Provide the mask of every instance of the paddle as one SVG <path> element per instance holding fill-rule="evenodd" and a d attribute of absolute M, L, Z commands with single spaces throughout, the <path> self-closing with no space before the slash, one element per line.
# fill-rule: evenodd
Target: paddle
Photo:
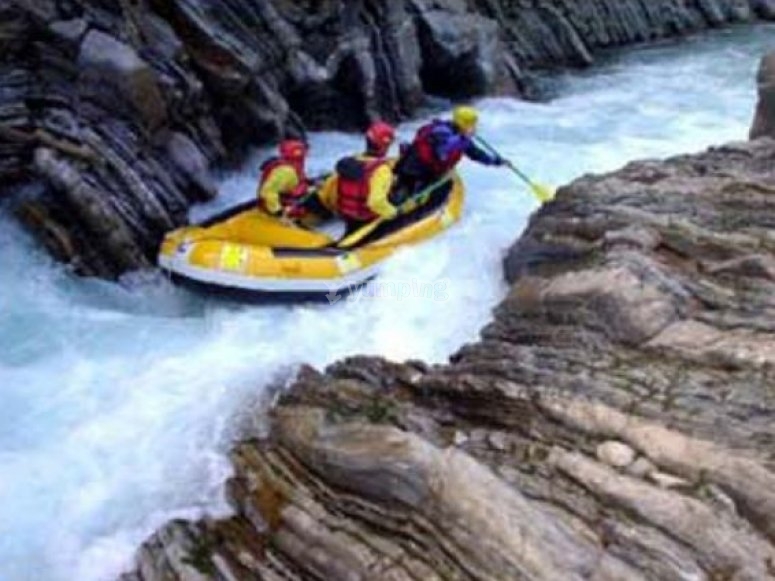
<path fill-rule="evenodd" d="M 448 182 L 452 179 L 452 172 L 448 172 L 439 180 L 419 192 L 414 194 L 404 201 L 399 209 L 398 215 L 392 218 L 379 218 L 369 223 L 352 233 L 335 242 L 332 246 L 340 248 L 350 248 L 364 239 L 373 232 L 382 224 L 402 214 L 406 213 L 406 209 L 411 202 L 414 202 L 430 194 Z"/>
<path fill-rule="evenodd" d="M 549 187 L 535 183 L 515 166 L 513 162 L 509 160 L 505 160 L 506 166 L 516 174 L 522 180 L 529 185 L 536 198 L 542 203 L 552 200 L 555 196 L 555 191 Z M 493 147 L 482 138 L 477 136 L 473 139 L 492 154 L 503 158 Z"/>

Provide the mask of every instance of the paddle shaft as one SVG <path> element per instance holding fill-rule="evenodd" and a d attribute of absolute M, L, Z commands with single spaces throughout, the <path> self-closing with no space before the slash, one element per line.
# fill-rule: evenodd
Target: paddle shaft
<path fill-rule="evenodd" d="M 516 167 L 514 163 L 509 160 L 505 160 L 505 165 L 516 175 L 528 185 L 536 198 L 542 203 L 544 203 L 554 198 L 555 192 L 551 189 L 536 183 Z M 504 159 L 492 146 L 483 139 L 479 137 L 475 137 L 476 142 L 489 151 L 492 155 L 496 155 Z"/>
<path fill-rule="evenodd" d="M 414 194 L 402 203 L 402 206 L 405 206 L 408 202 L 412 202 L 417 200 L 433 192 L 449 181 L 452 177 L 452 172 L 447 172 L 438 180 L 423 190 Z"/>
<path fill-rule="evenodd" d="M 519 177 L 524 181 L 531 186 L 534 186 L 532 180 L 517 168 L 510 160 L 506 160 L 507 167 L 515 173 Z M 497 156 L 502 157 L 497 150 L 485 140 L 477 135 L 474 139 L 475 141 L 486 149 L 492 154 Z"/>

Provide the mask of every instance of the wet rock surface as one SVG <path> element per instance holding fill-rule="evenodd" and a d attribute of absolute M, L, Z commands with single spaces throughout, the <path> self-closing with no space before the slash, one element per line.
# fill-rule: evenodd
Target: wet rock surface
<path fill-rule="evenodd" d="M 585 176 L 559 191 L 557 199 L 539 211 L 503 263 L 512 288 L 478 341 L 459 350 L 447 365 L 430 367 L 418 362 L 397 363 L 357 356 L 330 366 L 324 373 L 305 368 L 272 410 L 269 437 L 242 442 L 231 453 L 235 471 L 226 488 L 235 516 L 224 521 L 172 522 L 149 540 L 138 553 L 138 567 L 126 580 L 191 579 L 769 579 L 775 576 L 775 279 L 775 139 L 717 147 L 699 155 L 633 163 L 614 173 Z"/>
<path fill-rule="evenodd" d="M 371 0 L 304 2 L 277 0 L 0 0 L 0 198 L 14 197 L 14 211 L 55 257 L 72 265 L 76 272 L 110 278 L 152 265 L 163 232 L 186 222 L 186 210 L 193 202 L 211 197 L 216 191 L 208 170 L 215 164 L 236 160 L 248 145 L 322 128 L 359 129 L 376 116 L 396 121 L 414 115 L 429 93 L 458 98 L 494 93 L 531 93 L 530 70 L 539 67 L 589 64 L 596 49 L 693 32 L 728 23 L 775 17 L 770 0 L 706 0 L 692 4 L 667 0 L 598 0 L 594 1 L 532 0 L 517 3 L 497 0 Z"/>
<path fill-rule="evenodd" d="M 753 139 L 764 136 L 775 137 L 775 51 L 763 57 L 757 77 L 757 81 L 759 96 L 757 107 L 753 124 L 749 135 Z"/>

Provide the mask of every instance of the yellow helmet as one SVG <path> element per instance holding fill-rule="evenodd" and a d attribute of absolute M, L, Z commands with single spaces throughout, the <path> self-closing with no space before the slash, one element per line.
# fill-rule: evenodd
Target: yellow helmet
<path fill-rule="evenodd" d="M 453 110 L 452 119 L 454 124 L 461 130 L 466 133 L 473 133 L 476 128 L 478 120 L 478 113 L 475 108 L 468 106 L 458 106 Z"/>

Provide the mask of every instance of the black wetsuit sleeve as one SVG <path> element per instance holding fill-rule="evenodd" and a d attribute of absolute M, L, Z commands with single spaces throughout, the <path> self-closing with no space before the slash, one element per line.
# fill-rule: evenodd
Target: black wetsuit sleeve
<path fill-rule="evenodd" d="M 500 157 L 485 150 L 477 145 L 474 140 L 469 140 L 468 144 L 465 150 L 465 155 L 473 160 L 486 165 L 497 165 L 500 161 Z"/>

